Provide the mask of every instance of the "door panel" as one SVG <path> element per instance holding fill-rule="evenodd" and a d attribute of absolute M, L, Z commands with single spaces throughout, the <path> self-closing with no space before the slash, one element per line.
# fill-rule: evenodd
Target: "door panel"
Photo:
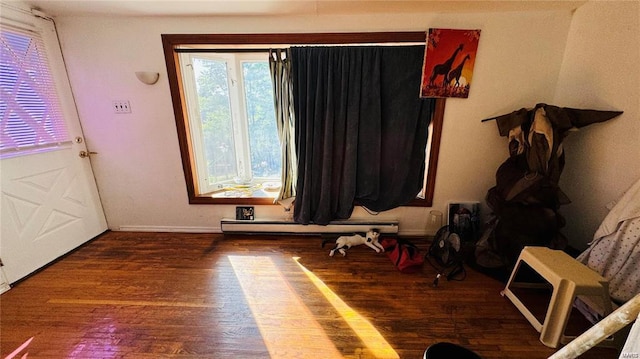
<path fill-rule="evenodd" d="M 89 158 L 80 158 L 79 151 L 87 151 L 74 101 L 53 22 L 40 14 L 33 16 L 28 10 L 18 8 L 1 2 L 0 22 L 18 26 L 39 33 L 43 38 L 51 72 L 69 136 L 76 139 L 39 152 L 0 160 L 0 258 L 9 283 L 17 281 L 105 231 L 107 226 Z M 4 112 L 6 107 L 0 108 Z"/>
<path fill-rule="evenodd" d="M 2 194 L 1 220 L 2 224 L 2 239 L 0 249 L 6 275 L 10 283 L 20 279 L 106 230 L 106 224 L 88 161 L 79 157 L 72 145 L 65 149 L 2 160 L 1 184 Z"/>

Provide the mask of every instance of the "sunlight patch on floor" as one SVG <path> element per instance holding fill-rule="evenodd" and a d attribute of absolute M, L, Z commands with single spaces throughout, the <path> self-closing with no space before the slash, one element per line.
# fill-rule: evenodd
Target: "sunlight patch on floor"
<path fill-rule="evenodd" d="M 343 358 L 341 354 L 328 337 L 313 315 L 300 299 L 271 259 L 264 256 L 228 256 L 229 260 L 239 281 L 246 300 L 253 314 L 271 358 Z"/>
<path fill-rule="evenodd" d="M 399 356 L 374 326 L 365 318 L 350 307 L 334 292 L 320 279 L 312 272 L 299 263 L 299 258 L 295 257 L 293 258 L 303 271 L 343 318 L 366 346 L 366 357 L 385 359 L 399 359 Z"/>

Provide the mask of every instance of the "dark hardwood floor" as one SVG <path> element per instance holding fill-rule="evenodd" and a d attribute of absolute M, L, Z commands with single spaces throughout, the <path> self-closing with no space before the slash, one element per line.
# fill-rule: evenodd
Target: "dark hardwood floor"
<path fill-rule="evenodd" d="M 464 281 L 441 281 L 437 289 L 432 286 L 436 271 L 427 265 L 417 274 L 400 274 L 384 254 L 377 254 L 366 246 L 352 248 L 346 256 L 328 257 L 329 246 L 321 248 L 321 237 L 263 236 L 224 236 L 215 234 L 136 233 L 108 232 L 23 281 L 1 296 L 1 353 L 3 358 L 30 338 L 34 338 L 27 348 L 30 358 L 387 358 L 421 358 L 428 345 L 443 341 L 455 343 L 473 350 L 483 358 L 545 358 L 556 351 L 542 344 L 536 331 L 508 300 L 500 295 L 503 283 L 469 268 Z M 614 349 L 595 348 L 583 354 L 582 358 L 618 358 Z M 412 238 L 414 243 L 426 250 L 428 244 Z"/>

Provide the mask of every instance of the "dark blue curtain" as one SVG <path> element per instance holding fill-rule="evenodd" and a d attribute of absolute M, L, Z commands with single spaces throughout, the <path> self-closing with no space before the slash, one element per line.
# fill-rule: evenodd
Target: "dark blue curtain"
<path fill-rule="evenodd" d="M 294 209 L 294 220 L 299 223 L 326 224 L 333 219 L 346 219 L 351 216 L 355 202 L 373 211 L 384 211 L 406 204 L 415 198 L 422 187 L 425 164 L 425 151 L 428 127 L 435 104 L 434 99 L 420 99 L 419 94 L 424 46 L 346 46 L 342 47 L 292 47 L 291 53 L 295 116 L 295 136 L 298 164 L 297 194 Z"/>

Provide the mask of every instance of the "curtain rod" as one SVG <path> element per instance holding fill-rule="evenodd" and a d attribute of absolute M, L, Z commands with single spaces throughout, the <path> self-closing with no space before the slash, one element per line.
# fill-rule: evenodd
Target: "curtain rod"
<path fill-rule="evenodd" d="M 173 52 L 180 53 L 237 53 L 264 52 L 268 52 L 274 50 L 286 50 L 282 48 L 175 48 Z"/>
<path fill-rule="evenodd" d="M 424 46 L 424 43 L 403 43 L 399 44 L 395 43 L 391 44 L 382 44 L 366 43 L 364 44 L 348 43 L 342 44 L 297 44 L 286 47 L 281 47 L 267 48 L 245 48 L 247 47 L 233 48 L 226 47 L 218 48 L 174 48 L 173 52 L 180 53 L 240 53 L 263 52 L 268 52 L 274 50 L 285 50 L 295 46 L 296 47 L 311 47 L 318 46 L 316 47 L 329 46 Z M 229 46 L 227 43 L 223 46 Z"/>

